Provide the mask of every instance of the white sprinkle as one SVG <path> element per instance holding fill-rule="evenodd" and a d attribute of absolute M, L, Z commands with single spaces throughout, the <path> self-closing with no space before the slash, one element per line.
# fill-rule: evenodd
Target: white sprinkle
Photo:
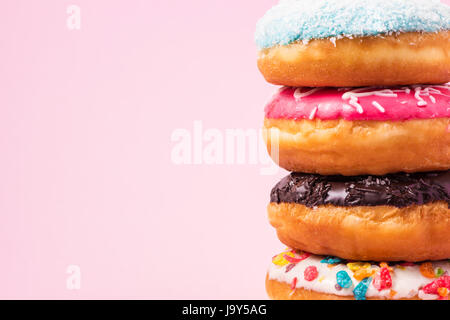
<path fill-rule="evenodd" d="M 429 97 L 433 104 L 437 103 L 436 102 L 436 100 L 434 96 L 430 95 Z"/>
<path fill-rule="evenodd" d="M 305 92 L 302 92 L 302 88 L 297 88 L 294 93 L 294 97 L 296 100 L 300 100 L 304 97 L 311 95 L 320 90 L 322 89 L 320 88 L 315 88 Z"/>
<path fill-rule="evenodd" d="M 385 110 L 377 101 L 373 101 L 372 104 L 374 106 L 382 113 L 385 113 Z"/>
<path fill-rule="evenodd" d="M 392 97 L 397 97 L 398 95 L 391 90 L 390 89 L 376 90 L 377 91 L 359 92 L 361 91 L 371 89 L 370 87 L 368 88 L 361 88 L 350 91 L 347 92 L 343 94 L 342 99 L 346 100 L 352 97 L 365 97 L 375 95 L 375 96 Z"/>
<path fill-rule="evenodd" d="M 450 96 L 442 93 L 439 93 L 433 92 L 433 94 L 447 97 L 450 97 Z"/>
<path fill-rule="evenodd" d="M 416 104 L 419 106 L 426 106 L 427 104 L 427 102 L 425 101 L 420 101 Z"/>
<path fill-rule="evenodd" d="M 423 106 L 427 105 L 427 102 L 419 95 L 422 93 L 422 89 L 419 85 L 419 87 L 415 87 L 415 93 L 414 97 L 418 100 L 417 105 L 419 106 Z"/>
<path fill-rule="evenodd" d="M 447 96 L 449 95 L 444 94 L 441 90 L 433 88 L 429 87 L 431 88 L 428 88 L 429 93 L 431 93 L 445 96 L 449 97 Z"/>
<path fill-rule="evenodd" d="M 355 90 L 350 90 L 346 92 L 342 95 L 342 99 L 346 100 L 351 98 L 353 96 L 357 96 L 355 95 L 361 91 L 368 90 L 375 88 L 376 87 L 362 87 L 364 88 L 353 89 Z"/>
<path fill-rule="evenodd" d="M 359 99 L 352 97 L 349 102 L 349 104 L 355 107 L 358 113 L 362 114 L 364 111 L 364 110 L 360 104 L 359 105 L 358 100 Z"/>
<path fill-rule="evenodd" d="M 377 96 L 388 97 L 398 97 L 398 95 L 394 93 L 377 92 L 376 92 L 373 94 Z"/>
<path fill-rule="evenodd" d="M 313 120 L 315 117 L 317 110 L 318 112 L 318 107 L 315 107 L 312 111 L 309 116 L 309 120 Z"/>
<path fill-rule="evenodd" d="M 445 85 L 433 85 L 430 87 L 445 89 L 450 90 L 450 83 L 449 83 Z"/>
<path fill-rule="evenodd" d="M 427 87 L 427 92 L 430 93 L 430 92 L 433 93 L 442 93 L 440 90 L 430 87 L 428 89 Z"/>
<path fill-rule="evenodd" d="M 334 46 L 335 48 L 336 46 L 336 38 L 335 37 L 331 37 L 330 40 L 333 44 Z"/>
<path fill-rule="evenodd" d="M 391 91 L 396 92 L 408 94 L 412 91 L 407 87 L 403 87 L 399 89 L 395 89 Z"/>
<path fill-rule="evenodd" d="M 437 95 L 449 97 L 450 96 L 443 93 L 440 89 L 450 90 L 450 83 L 443 85 L 413 85 L 409 87 L 403 87 L 396 89 L 389 89 L 381 87 L 364 87 L 351 90 L 350 88 L 341 88 L 337 91 L 346 90 L 342 97 L 343 100 L 349 100 L 349 104 L 354 107 L 355 107 L 359 114 L 365 112 L 362 106 L 359 102 L 359 98 L 371 96 L 392 97 L 398 97 L 397 92 L 409 94 L 414 90 L 414 96 L 417 101 L 417 105 L 420 107 L 425 107 L 428 103 L 421 96 L 427 96 L 433 104 L 437 102 L 436 98 L 432 95 Z M 385 112 L 385 109 L 377 102 L 373 100 L 372 105 L 376 107 L 380 112 Z M 403 105 L 408 103 L 408 100 L 399 102 Z M 309 91 L 304 94 L 309 95 Z"/>

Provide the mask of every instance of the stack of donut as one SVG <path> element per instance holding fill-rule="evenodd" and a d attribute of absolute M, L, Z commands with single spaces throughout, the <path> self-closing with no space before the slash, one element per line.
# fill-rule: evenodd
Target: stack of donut
<path fill-rule="evenodd" d="M 259 50 L 258 67 L 268 82 L 282 86 L 265 108 L 265 139 L 269 152 L 279 166 L 292 172 L 272 189 L 268 211 L 270 223 L 275 227 L 280 241 L 289 248 L 273 258 L 266 279 L 266 289 L 271 299 L 450 299 L 450 84 L 450 7 L 434 0 L 282 0 L 257 23 L 256 40 Z"/>

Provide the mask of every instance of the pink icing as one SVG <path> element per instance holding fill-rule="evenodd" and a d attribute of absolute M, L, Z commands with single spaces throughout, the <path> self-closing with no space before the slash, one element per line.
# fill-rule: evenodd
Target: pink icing
<path fill-rule="evenodd" d="M 273 119 L 315 119 L 328 120 L 343 119 L 352 121 L 357 120 L 396 121 L 412 119 L 429 119 L 450 117 L 450 84 L 430 85 L 382 88 L 373 87 L 361 88 L 300 88 L 282 87 L 265 109 L 266 118 Z"/>

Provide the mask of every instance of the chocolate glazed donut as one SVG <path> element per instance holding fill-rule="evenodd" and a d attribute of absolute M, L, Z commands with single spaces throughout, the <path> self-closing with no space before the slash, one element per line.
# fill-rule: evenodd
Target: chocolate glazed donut
<path fill-rule="evenodd" d="M 407 174 L 394 174 L 382 176 L 322 176 L 310 174 L 293 173 L 281 180 L 271 191 L 271 202 L 268 207 L 270 223 L 276 228 L 279 239 L 285 244 L 293 248 L 324 255 L 333 255 L 352 260 L 399 261 L 417 261 L 446 259 L 450 256 L 450 176 L 450 171 Z"/>
<path fill-rule="evenodd" d="M 271 202 L 280 203 L 295 203 L 304 205 L 311 208 L 321 205 L 327 205 L 351 207 L 360 206 L 391 206 L 402 208 L 414 205 L 421 205 L 433 202 L 444 201 L 450 204 L 450 171 L 439 172 L 407 174 L 393 174 L 382 176 L 323 176 L 310 174 L 292 173 L 280 181 L 273 189 L 271 193 Z"/>

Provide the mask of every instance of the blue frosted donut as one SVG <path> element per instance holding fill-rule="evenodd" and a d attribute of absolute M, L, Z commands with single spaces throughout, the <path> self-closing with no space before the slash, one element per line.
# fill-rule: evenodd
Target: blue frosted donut
<path fill-rule="evenodd" d="M 361 36 L 370 36 L 395 32 L 412 32 L 416 31 L 433 32 L 450 29 L 450 7 L 435 0 L 282 0 L 270 10 L 257 23 L 255 38 L 257 44 L 260 49 L 267 48 L 277 45 L 286 45 L 299 40 L 308 41 L 312 39 L 335 38 Z"/>
<path fill-rule="evenodd" d="M 435 0 L 282 0 L 279 4 L 270 9 L 257 24 L 255 39 L 259 50 L 258 66 L 267 81 L 273 84 L 296 87 L 337 87 L 382 86 L 425 84 L 442 84 L 450 81 L 450 7 Z"/>

